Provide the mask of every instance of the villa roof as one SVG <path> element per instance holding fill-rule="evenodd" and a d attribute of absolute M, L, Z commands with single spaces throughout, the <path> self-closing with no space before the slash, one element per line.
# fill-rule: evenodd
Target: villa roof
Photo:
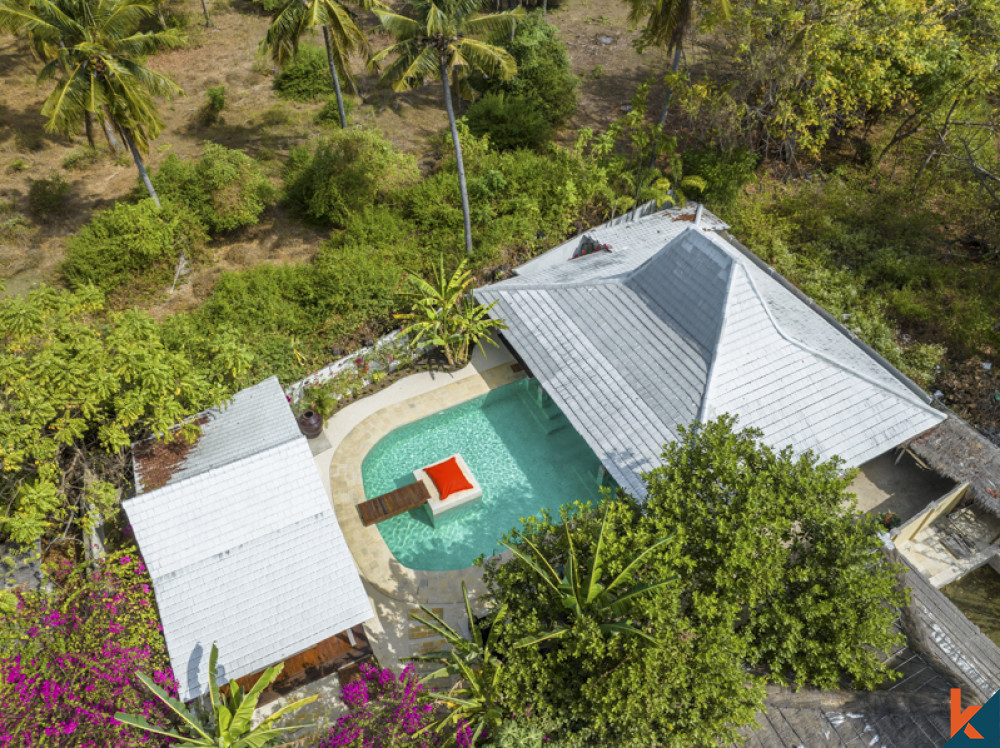
<path fill-rule="evenodd" d="M 939 473 L 960 483 L 968 483 L 970 496 L 979 504 L 1000 517 L 1000 448 L 983 436 L 966 422 L 952 415 L 947 420 L 910 441 L 908 447 L 922 460 Z"/>
<path fill-rule="evenodd" d="M 152 579 L 171 662 L 182 700 L 191 700 L 207 692 L 208 657 L 214 641 L 219 647 L 220 683 L 259 671 L 372 617 L 372 610 L 305 438 L 299 432 L 278 380 L 273 377 L 236 395 L 227 409 L 207 411 L 203 434 L 164 484 L 123 503 Z"/>
<path fill-rule="evenodd" d="M 678 427 L 726 413 L 739 414 L 741 424 L 761 428 L 766 441 L 778 448 L 791 444 L 799 452 L 809 449 L 825 460 L 837 454 L 850 466 L 857 466 L 941 422 L 945 416 L 931 406 L 929 398 L 861 345 L 717 232 L 725 224 L 701 209 L 694 220 L 676 211 L 665 211 L 621 225 L 597 227 L 586 235 L 607 248 L 570 260 L 582 241 L 579 237 L 551 251 L 557 259 L 522 266 L 516 277 L 475 291 L 481 303 L 497 302 L 490 314 L 507 322 L 506 339 L 617 480 L 638 497 L 646 494 L 640 474 L 658 465 L 663 444 L 678 437 Z"/>

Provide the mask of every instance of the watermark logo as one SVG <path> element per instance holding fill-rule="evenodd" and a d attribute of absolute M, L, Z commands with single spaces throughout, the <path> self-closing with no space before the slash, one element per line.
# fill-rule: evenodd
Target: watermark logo
<path fill-rule="evenodd" d="M 950 689 L 950 730 L 952 737 L 946 744 L 946 748 L 962 748 L 966 746 L 981 748 L 1000 748 L 1000 690 L 995 694 L 983 706 L 969 706 L 963 709 L 961 702 L 961 689 Z"/>

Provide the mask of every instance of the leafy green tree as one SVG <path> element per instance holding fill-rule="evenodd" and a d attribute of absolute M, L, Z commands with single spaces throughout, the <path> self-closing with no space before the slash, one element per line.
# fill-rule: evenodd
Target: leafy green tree
<path fill-rule="evenodd" d="M 297 700 L 282 707 L 254 727 L 251 726 L 254 711 L 261 694 L 283 670 L 283 663 L 266 669 L 250 690 L 244 693 L 238 683 L 231 682 L 228 696 L 222 693 L 217 686 L 218 647 L 213 642 L 209 663 L 209 694 L 214 718 L 211 725 L 206 725 L 191 713 L 183 703 L 173 698 L 144 673 L 136 673 L 137 678 L 180 720 L 182 733 L 150 724 L 145 718 L 120 712 L 115 714 L 115 720 L 143 731 L 179 740 L 176 748 L 261 748 L 272 743 L 285 732 L 302 729 L 308 725 L 278 727 L 276 723 L 286 714 L 294 712 L 320 697 L 316 695 Z"/>
<path fill-rule="evenodd" d="M 358 26 L 354 13 L 343 3 L 338 0 L 289 0 L 274 15 L 261 46 L 263 50 L 270 51 L 276 64 L 282 67 L 289 63 L 297 54 L 301 37 L 318 26 L 322 28 L 330 73 L 333 81 L 341 127 L 346 129 L 347 125 L 340 81 L 342 75 L 354 89 L 355 85 L 350 70 L 349 58 L 352 53 L 359 52 L 369 55 L 372 50 L 367 38 Z M 359 0 L 359 5 L 365 9 L 380 6 L 379 0 Z"/>
<path fill-rule="evenodd" d="M 410 344 L 415 347 L 426 341 L 442 349 L 450 367 L 462 365 L 468 361 L 472 347 L 478 345 L 481 351 L 483 338 L 496 347 L 497 343 L 487 336 L 491 330 L 507 329 L 502 320 L 489 319 L 488 314 L 493 305 L 486 306 L 475 303 L 470 296 L 470 287 L 473 282 L 472 274 L 466 269 L 467 261 L 463 260 L 451 276 L 446 276 L 442 259 L 435 271 L 435 281 L 433 285 L 417 275 L 408 275 L 409 282 L 418 295 L 412 313 L 395 315 L 397 319 L 411 321 L 402 332 L 410 337 Z"/>
<path fill-rule="evenodd" d="M 505 705 L 514 714 L 531 713 L 533 719 L 559 736 L 559 746 L 616 745 L 624 748 L 714 746 L 736 740 L 736 728 L 749 723 L 763 702 L 763 682 L 747 672 L 742 661 L 743 643 L 734 630 L 690 620 L 683 611 L 684 579 L 668 584 L 657 584 L 673 574 L 679 542 L 665 543 L 656 552 L 643 555 L 638 566 L 632 565 L 639 556 L 662 539 L 659 529 L 643 521 L 641 505 L 625 496 L 599 507 L 564 507 L 557 523 L 549 517 L 529 518 L 520 532 L 507 540 L 523 550 L 507 563 L 486 562 L 484 576 L 493 604 L 508 603 L 508 616 L 496 646 L 505 667 L 500 681 Z M 648 634 L 627 636 L 606 627 L 608 613 L 596 605 L 583 606 L 583 615 L 572 615 L 565 606 L 567 593 L 555 591 L 537 570 L 523 560 L 535 558 L 525 541 L 530 541 L 552 565 L 572 566 L 571 556 L 601 560 L 602 580 L 615 580 L 628 570 L 621 589 L 634 588 L 638 594 L 618 596 L 618 609 L 613 618 Z M 559 636 L 527 647 L 524 643 L 561 622 L 569 629 Z M 590 576 L 584 571 L 577 576 L 581 583 Z M 652 585 L 640 593 L 640 585 Z"/>
<path fill-rule="evenodd" d="M 659 643 L 655 638 L 628 620 L 629 602 L 634 598 L 651 593 L 673 582 L 674 578 L 634 584 L 626 589 L 613 593 L 619 587 L 627 584 L 646 557 L 671 541 L 667 537 L 657 541 L 640 552 L 612 580 L 606 580 L 604 574 L 604 544 L 609 512 L 607 507 L 597 535 L 595 551 L 589 561 L 581 561 L 574 546 L 569 523 L 563 525 L 566 543 L 560 558 L 550 561 L 528 537 L 513 533 L 514 542 L 501 541 L 520 561 L 533 569 L 557 597 L 563 612 L 546 630 L 521 640 L 516 646 L 521 647 L 535 645 L 547 640 L 560 638 L 569 634 L 577 619 L 587 617 L 593 620 L 601 634 L 638 636 L 654 644 Z"/>
<path fill-rule="evenodd" d="M 449 646 L 449 650 L 424 653 L 407 659 L 422 662 L 444 663 L 445 665 L 422 678 L 423 683 L 443 678 L 456 679 L 454 685 L 446 692 L 436 693 L 436 699 L 448 706 L 444 716 L 419 731 L 432 730 L 444 735 L 453 735 L 462 724 L 470 732 L 473 746 L 483 735 L 497 733 L 503 721 L 505 711 L 500 703 L 497 686 L 505 664 L 494 654 L 494 640 L 506 617 L 506 606 L 502 604 L 493 616 L 489 633 L 484 637 L 479 623 L 472 612 L 464 580 L 462 588 L 471 640 L 461 635 L 428 607 L 420 605 L 424 615 L 414 614 L 413 618 L 441 636 Z M 445 730 L 450 724 L 453 729 Z"/>
<path fill-rule="evenodd" d="M 456 158 L 460 193 L 463 211 L 466 252 L 472 253 L 471 221 L 464 163 L 452 100 L 449 78 L 456 70 L 473 71 L 505 79 L 510 78 L 517 73 L 516 62 L 507 50 L 477 39 L 502 30 L 510 31 L 525 12 L 521 8 L 488 15 L 478 14 L 484 0 L 415 0 L 411 4 L 414 19 L 377 8 L 375 12 L 384 28 L 396 39 L 396 43 L 376 53 L 369 64 L 374 68 L 389 57 L 394 58 L 382 74 L 382 80 L 390 82 L 396 91 L 405 91 L 422 84 L 425 79 L 437 77 L 441 80 Z"/>
<path fill-rule="evenodd" d="M 187 339 L 183 343 L 167 342 L 157 322 L 137 311 L 105 314 L 103 295 L 90 285 L 71 292 L 42 287 L 24 296 L 0 299 L 0 461 L 6 477 L 0 487 L 0 533 L 22 543 L 33 542 L 46 533 L 56 536 L 80 524 L 87 525 L 112 514 L 124 482 L 127 450 L 132 440 L 153 433 L 162 434 L 189 415 L 224 399 L 241 379 L 246 363 L 241 343 L 227 331 Z"/>
<path fill-rule="evenodd" d="M 181 89 L 167 77 L 144 66 L 145 57 L 155 51 L 180 45 L 184 38 L 174 29 L 146 33 L 139 30 L 142 22 L 154 14 L 153 6 L 143 0 L 0 0 L 0 31 L 27 33 L 37 51 L 46 62 L 38 75 L 38 81 L 55 80 L 55 86 L 43 105 L 42 114 L 47 117 L 46 130 L 70 135 L 94 117 L 118 131 L 128 148 L 150 197 L 159 205 L 159 200 L 146 172 L 142 154 L 148 151 L 149 141 L 162 131 L 164 123 L 157 110 L 154 98 L 170 96 Z"/>
<path fill-rule="evenodd" d="M 687 586 L 686 611 L 693 620 L 734 630 L 746 641 L 746 659 L 751 666 L 768 668 L 773 679 L 836 688 L 844 674 L 859 688 L 874 688 L 892 673 L 879 657 L 901 640 L 892 630 L 897 608 L 906 602 L 906 595 L 897 589 L 896 568 L 883 557 L 876 518 L 856 514 L 848 489 L 853 473 L 842 471 L 839 461 L 820 462 L 810 453 L 796 457 L 790 447 L 777 452 L 762 443 L 759 429 L 734 430 L 735 418 L 724 416 L 714 421 L 682 430 L 678 441 L 666 445 L 662 465 L 647 474 L 646 520 L 655 532 L 677 531 L 681 550 L 672 565 Z"/>
<path fill-rule="evenodd" d="M 502 94 L 507 97 L 522 97 L 534 106 L 538 114 L 554 129 L 561 128 L 576 111 L 578 79 L 572 74 L 567 47 L 560 37 L 556 27 L 546 24 L 538 12 L 532 12 L 518 23 L 512 38 L 506 39 L 499 33 L 493 40 L 510 53 L 517 65 L 517 75 L 507 80 L 493 77 L 471 76 L 470 81 L 474 88 L 483 93 Z"/>

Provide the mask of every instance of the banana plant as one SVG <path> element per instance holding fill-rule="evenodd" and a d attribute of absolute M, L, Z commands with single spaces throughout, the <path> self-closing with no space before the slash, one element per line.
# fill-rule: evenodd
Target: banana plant
<path fill-rule="evenodd" d="M 433 284 L 416 275 L 410 274 L 408 278 L 416 298 L 411 313 L 394 315 L 398 319 L 411 321 L 401 332 L 410 337 L 410 344 L 416 348 L 423 340 L 442 349 L 449 365 L 453 367 L 466 363 L 475 345 L 484 353 L 482 339 L 494 346 L 498 344 L 487 335 L 493 329 L 507 329 L 503 321 L 489 318 L 488 312 L 496 302 L 487 306 L 474 303 L 469 292 L 473 279 L 464 259 L 450 277 L 445 274 L 443 257 L 435 269 Z"/>
<path fill-rule="evenodd" d="M 440 678 L 457 679 L 449 691 L 437 694 L 438 700 L 450 707 L 449 712 L 436 721 L 422 728 L 415 736 L 431 729 L 446 739 L 446 746 L 457 741 L 457 729 L 443 730 L 450 724 L 456 728 L 464 721 L 472 731 L 472 746 L 484 733 L 497 734 L 505 712 L 497 700 L 498 683 L 505 664 L 493 654 L 494 637 L 506 615 L 507 605 L 502 605 L 496 613 L 493 625 L 485 638 L 472 613 L 466 586 L 463 580 L 462 589 L 472 639 L 467 639 L 426 606 L 420 606 L 426 617 L 414 613 L 413 618 L 438 634 L 451 646 L 451 650 L 430 652 L 408 658 L 408 660 L 426 662 L 443 662 L 444 666 L 422 678 L 424 684 Z"/>
<path fill-rule="evenodd" d="M 619 574 L 606 584 L 602 583 L 604 572 L 605 533 L 608 522 L 608 510 L 605 510 L 593 557 L 587 562 L 581 561 L 577 556 L 568 522 L 563 524 L 567 542 L 567 558 L 559 571 L 526 536 L 515 533 L 518 543 L 501 542 L 519 559 L 538 575 L 556 594 L 564 614 L 551 629 L 522 638 L 515 644 L 515 648 L 528 647 L 550 639 L 557 639 L 568 635 L 577 619 L 587 617 L 597 622 L 600 631 L 613 636 L 622 635 L 637 636 L 657 646 L 660 642 L 627 619 L 630 601 L 671 584 L 676 577 L 633 585 L 616 594 L 645 559 L 670 541 L 670 537 L 660 539 L 634 557 Z M 531 550 L 527 553 L 522 546 L 526 546 Z"/>
<path fill-rule="evenodd" d="M 214 717 L 214 726 L 205 725 L 180 701 L 173 698 L 143 673 L 135 673 L 138 679 L 181 720 L 184 736 L 173 730 L 153 725 L 142 717 L 116 712 L 114 719 L 140 730 L 172 738 L 181 742 L 172 744 L 172 748 L 262 748 L 278 738 L 284 732 L 306 728 L 312 725 L 277 727 L 276 722 L 284 715 L 295 711 L 317 699 L 318 695 L 298 700 L 281 708 L 255 727 L 251 727 L 252 717 L 261 693 L 275 680 L 283 668 L 283 663 L 269 668 L 246 694 L 236 682 L 231 682 L 228 697 L 224 697 L 217 685 L 217 670 L 218 648 L 213 642 L 209 663 L 209 691 Z"/>

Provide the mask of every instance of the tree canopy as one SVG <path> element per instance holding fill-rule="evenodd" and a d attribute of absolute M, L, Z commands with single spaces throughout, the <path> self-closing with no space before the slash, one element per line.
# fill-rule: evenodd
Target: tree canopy
<path fill-rule="evenodd" d="M 47 533 L 58 534 L 72 522 L 87 519 L 84 503 L 106 518 L 116 503 L 125 475 L 125 451 L 133 439 L 152 433 L 164 434 L 183 418 L 220 401 L 232 392 L 245 367 L 243 349 L 226 329 L 206 338 L 180 340 L 166 337 L 156 321 L 137 311 L 105 314 L 103 295 L 91 286 L 71 292 L 42 287 L 24 296 L 0 299 L 0 459 L 5 477 L 1 486 L 0 532 L 19 542 L 32 542 Z"/>
<path fill-rule="evenodd" d="M 560 519 L 534 518 L 506 539 L 518 552 L 506 563 L 487 562 L 484 576 L 493 602 L 507 604 L 509 612 L 497 646 L 506 667 L 502 680 L 506 708 L 517 714 L 527 710 L 572 746 L 612 741 L 620 746 L 698 746 L 725 743 L 761 708 L 767 681 L 835 688 L 845 675 L 859 687 L 872 688 L 891 675 L 879 656 L 898 640 L 891 624 L 905 595 L 896 588 L 896 569 L 881 555 L 875 520 L 856 514 L 846 491 L 850 478 L 836 461 L 820 462 L 810 454 L 796 457 L 790 449 L 775 451 L 762 444 L 756 430 L 734 431 L 734 418 L 724 417 L 683 431 L 679 440 L 664 447 L 663 465 L 645 475 L 648 495 L 642 503 L 621 493 L 599 507 L 565 507 Z M 540 556 L 565 575 L 580 565 L 574 558 L 601 559 L 597 598 L 606 584 L 625 572 L 626 585 L 642 593 L 619 596 L 613 609 L 616 621 L 641 630 L 648 636 L 622 636 L 608 629 L 608 607 L 583 606 L 568 619 L 564 594 L 555 593 L 536 567 Z M 557 639 L 537 635 L 556 626 L 565 628 Z M 634 559 L 667 537 L 673 538 L 631 565 Z"/>

